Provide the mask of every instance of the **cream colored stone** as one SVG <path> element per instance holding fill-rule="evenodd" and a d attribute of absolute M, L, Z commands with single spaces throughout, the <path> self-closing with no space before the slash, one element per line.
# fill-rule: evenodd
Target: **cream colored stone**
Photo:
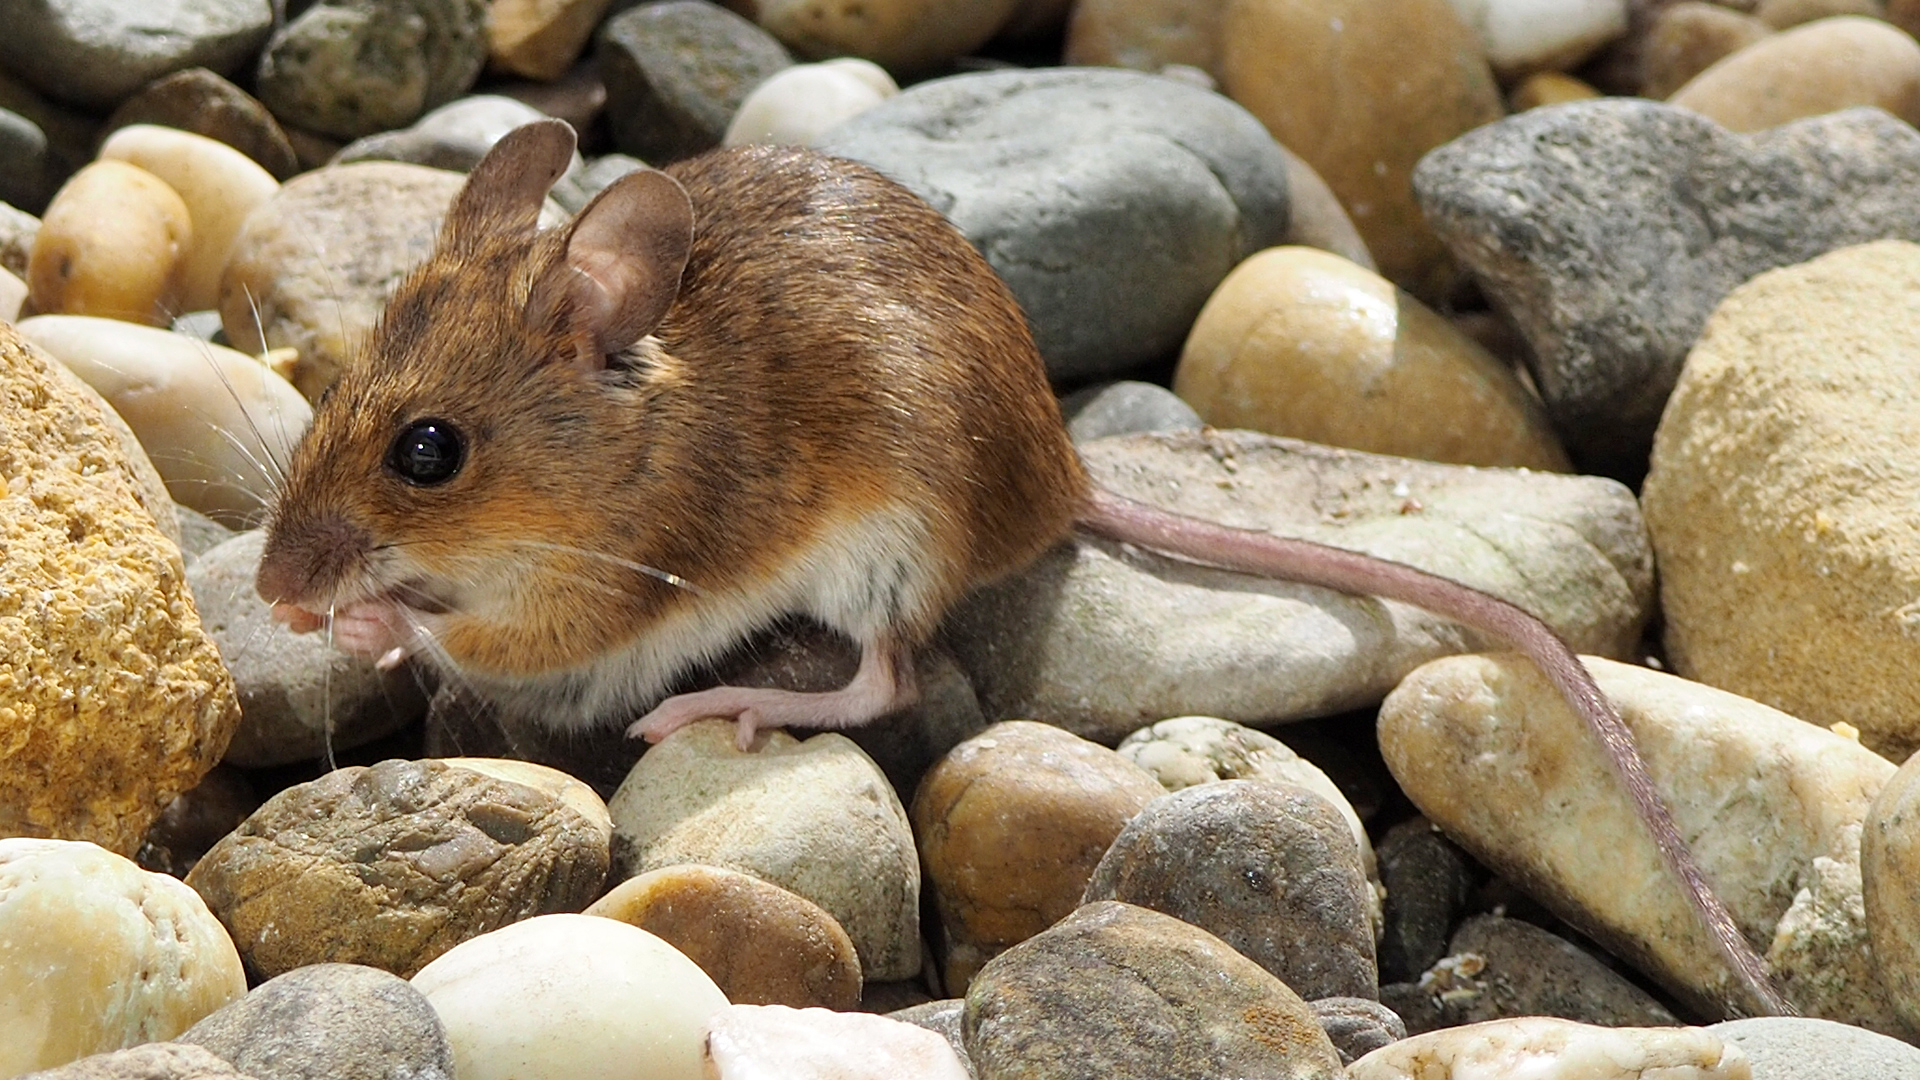
<path fill-rule="evenodd" d="M 910 1077 L 916 1080 L 968 1080 L 969 1074 L 946 1039 L 934 1031 L 894 1019 L 862 1013 L 737 1004 L 720 1011 L 710 1023 L 706 1054 L 709 1080 L 893 1080 Z"/>
<path fill-rule="evenodd" d="M 1774 33 L 1771 27 L 1753 16 L 1717 4 L 1690 0 L 1683 0 L 1662 9 L 1645 38 L 1640 95 L 1663 100 L 1718 61 Z"/>
<path fill-rule="evenodd" d="M 1920 122 L 1920 42 L 1885 22 L 1855 15 L 1817 20 L 1761 39 L 1720 60 L 1672 93 L 1668 102 L 1700 112 L 1733 131 L 1754 132 L 1803 118 L 1857 106 L 1877 106 L 1910 123 Z"/>
<path fill-rule="evenodd" d="M 879 981 L 909 978 L 920 971 L 919 862 L 905 811 L 883 773 L 854 743 L 838 733 L 819 733 L 802 742 L 782 731 L 768 731 L 745 753 L 736 748 L 731 722 L 707 721 L 690 726 L 646 752 L 608 803 L 615 824 L 614 857 L 616 879 L 681 863 L 703 863 L 753 874 L 809 899 L 836 917 L 856 945 L 866 979 Z"/>
<path fill-rule="evenodd" d="M 1417 669 L 1388 697 L 1379 716 L 1382 751 L 1395 776 L 1419 808 L 1458 843 L 1706 1015 L 1716 1014 L 1733 991 L 1728 972 L 1652 845 L 1592 737 L 1532 664 L 1510 653 L 1449 658 Z M 1784 994 L 1805 1013 L 1885 1031 L 1900 1026 L 1870 967 L 1860 890 L 1859 849 L 1868 806 L 1892 772 L 1891 764 L 1850 740 L 1744 698 L 1648 669 L 1587 657 L 1587 666 L 1631 728 L 1657 786 L 1704 872 L 1750 941 L 1767 948 L 1766 957 Z"/>
<path fill-rule="evenodd" d="M 703 1080 L 702 1051 L 707 1023 L 729 1002 L 694 963 L 655 936 L 623 922 L 586 915 L 554 914 L 521 921 L 461 943 L 422 969 L 411 981 L 433 1006 L 445 1028 L 459 1080 Z"/>
<path fill-rule="evenodd" d="M 155 175 L 123 161 L 97 161 L 76 172 L 53 197 L 36 235 L 27 273 L 33 311 L 44 313 L 88 314 L 163 326 L 182 310 L 187 262 L 193 239 L 190 210 L 177 192 Z"/>
<path fill-rule="evenodd" d="M 1518 112 L 1533 108 L 1599 97 L 1601 92 L 1577 78 L 1558 72 L 1547 71 L 1533 74 L 1521 81 L 1509 95 L 1509 105 L 1513 111 Z"/>
<path fill-rule="evenodd" d="M 1521 1017 L 1432 1031 L 1392 1043 L 1351 1063 L 1346 1080 L 1552 1080 L 1749 1080 L 1753 1075 L 1747 1058 L 1737 1045 L 1699 1028 L 1609 1028 L 1548 1017 Z"/>
<path fill-rule="evenodd" d="M 1509 368 L 1423 305 L 1382 278 L 1330 253 L 1303 247 L 1282 247 L 1259 252 L 1237 266 L 1215 290 L 1192 327 L 1174 376 L 1173 389 L 1211 426 L 1255 430 L 1373 452 L 1440 462 L 1566 471 L 1569 467 L 1541 408 Z"/>
<path fill-rule="evenodd" d="M 1827 17 L 1849 15 L 1879 18 L 1884 15 L 1887 7 L 1886 0 L 1759 0 L 1750 6 L 1754 15 L 1776 29 L 1784 29 Z"/>
<path fill-rule="evenodd" d="M 439 758 L 445 765 L 461 768 L 500 780 L 524 785 L 551 795 L 562 805 L 572 809 L 595 827 L 607 844 L 611 844 L 612 824 L 607 805 L 589 785 L 561 770 L 536 763 L 505 758 L 475 757 Z"/>
<path fill-rule="evenodd" d="M 173 1038 L 207 1015 L 246 994 L 247 985 L 239 957 L 223 928 L 193 891 L 172 877 L 143 870 L 127 859 L 85 842 L 23 838 L 0 838 L 0 1078 L 66 1064 L 84 1056 Z"/>
<path fill-rule="evenodd" d="M 0 268 L 0 321 L 11 322 L 19 320 L 21 310 L 27 298 L 29 290 L 25 281 L 10 271 Z"/>
<path fill-rule="evenodd" d="M 1907 759 L 1882 789 L 1869 810 L 1862 846 L 1865 916 L 1870 935 L 1875 967 L 1894 1004 L 1913 1032 L 1920 1032 L 1920 886 L 1920 791 L 1920 753 Z"/>
<path fill-rule="evenodd" d="M 494 0 L 487 6 L 486 25 L 490 63 L 496 69 L 542 81 L 558 80 L 579 58 L 595 28 L 609 9 L 610 0 Z"/>
<path fill-rule="evenodd" d="M 817 60 L 840 56 L 863 57 L 898 73 L 924 72 L 972 51 L 989 41 L 1017 10 L 1022 0 L 871 0 L 850 4 L 840 0 L 729 0 L 729 6 L 741 10 L 799 55 Z"/>
<path fill-rule="evenodd" d="M 1678 673 L 1772 705 L 1816 724 L 1851 723 L 1867 746 L 1899 761 L 1920 746 L 1920 574 L 1920 444 L 1920 369 L 1913 364 L 1913 342 L 1920 339 L 1920 245 L 1888 241 L 1836 251 L 1808 262 L 1758 275 L 1719 305 L 1686 361 L 1656 437 L 1643 502 L 1660 569 L 1667 652 Z"/>
<path fill-rule="evenodd" d="M 1425 299 L 1445 295 L 1455 273 L 1414 199 L 1410 179 L 1414 164 L 1429 150 L 1505 113 L 1477 39 L 1446 0 L 1228 0 L 1221 22 L 1222 52 L 1218 72 L 1223 91 L 1258 117 L 1276 138 L 1314 167 L 1341 200 L 1385 276 Z"/>
<path fill-rule="evenodd" d="M 1488 59 L 1497 74 L 1506 79 L 1543 70 L 1569 70 L 1596 50 L 1627 31 L 1628 0 L 1450 0 L 1464 22 L 1478 34 Z"/>
<path fill-rule="evenodd" d="M 0 325 L 0 733 L 0 835 L 36 835 L 89 840 L 128 855 L 171 799 L 193 786 L 219 759 L 239 717 L 232 684 L 211 640 L 203 633 L 187 589 L 179 550 L 141 503 L 143 471 L 122 452 L 123 426 L 99 406 L 97 394 L 31 347 L 9 326 Z"/>
<path fill-rule="evenodd" d="M 132 429 L 158 466 L 174 500 L 234 528 L 251 527 L 263 519 L 292 450 L 311 421 L 312 408 L 293 386 L 257 360 L 235 350 L 160 329 L 89 316 L 47 315 L 22 320 L 19 333 L 53 356 L 99 392 Z"/>
<path fill-rule="evenodd" d="M 183 310 L 208 310 L 218 305 L 220 277 L 246 217 L 279 189 L 279 183 L 265 169 L 237 149 L 203 135 L 151 124 L 137 124 L 119 128 L 103 142 L 98 155 L 103 160 L 121 160 L 159 177 L 181 197 L 190 215 L 192 242 L 185 261 L 181 298 Z"/>
<path fill-rule="evenodd" d="M 1078 0 L 1071 13 L 1064 48 L 1064 61 L 1071 65 L 1117 66 L 1155 73 L 1168 65 L 1183 65 L 1204 71 L 1219 79 L 1220 25 L 1229 0 Z"/>
<path fill-rule="evenodd" d="M 764 144 L 807 144 L 831 127 L 877 104 L 899 91 L 886 71 L 873 63 L 855 58 L 842 58 L 814 64 L 795 65 L 779 71 L 752 90 L 736 112 L 723 138 L 723 145 Z"/>

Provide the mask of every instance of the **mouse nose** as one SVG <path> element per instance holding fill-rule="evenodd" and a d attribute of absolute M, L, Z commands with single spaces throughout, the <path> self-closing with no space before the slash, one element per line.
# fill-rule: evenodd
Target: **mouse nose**
<path fill-rule="evenodd" d="M 372 541 L 365 530 L 334 514 L 310 521 L 278 521 L 268 528 L 255 580 L 256 593 L 269 604 L 287 604 L 313 609 L 330 600 L 345 572 L 362 561 Z"/>

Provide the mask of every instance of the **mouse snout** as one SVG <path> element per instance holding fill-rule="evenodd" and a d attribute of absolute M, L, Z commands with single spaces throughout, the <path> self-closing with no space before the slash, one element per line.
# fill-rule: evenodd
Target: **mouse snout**
<path fill-rule="evenodd" d="M 339 516 L 330 514 L 308 522 L 276 522 L 268 531 L 255 581 L 257 595 L 270 604 L 294 606 L 317 612 L 323 611 L 332 599 L 345 575 L 355 566 L 362 564 L 372 540 L 364 529 Z"/>

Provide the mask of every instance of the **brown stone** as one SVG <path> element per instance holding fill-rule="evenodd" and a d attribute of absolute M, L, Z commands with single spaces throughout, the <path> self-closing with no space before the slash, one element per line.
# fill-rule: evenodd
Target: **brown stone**
<path fill-rule="evenodd" d="M 1669 96 L 1670 103 L 1700 112 L 1736 132 L 1753 132 L 1855 106 L 1877 106 L 1910 123 L 1920 122 L 1920 41 L 1884 22 L 1855 15 L 1818 20 L 1764 38 L 1718 61 Z"/>
<path fill-rule="evenodd" d="M 488 7 L 485 26 L 489 44 L 489 60 L 494 69 L 539 80 L 557 80 L 579 58 L 591 34 L 607 10 L 611 0 L 492 0 Z"/>
<path fill-rule="evenodd" d="M 1646 39 L 1640 95 L 1663 100 L 1718 61 L 1772 34 L 1773 29 L 1753 16 L 1700 0 L 1684 0 L 1665 9 L 1656 19 Z"/>
<path fill-rule="evenodd" d="M 125 449 L 137 444 L 88 387 L 0 324 L 0 733 L 0 834 L 87 840 L 129 856 L 172 798 L 193 787 L 219 759 L 239 717 L 232 683 L 195 611 L 178 549 L 142 501 L 171 518 L 171 504 L 153 490 L 152 466 Z"/>
<path fill-rule="evenodd" d="M 1219 76 L 1223 91 L 1258 116 L 1278 140 L 1310 163 L 1341 199 L 1385 277 L 1429 300 L 1447 293 L 1454 273 L 1439 240 L 1426 226 L 1409 182 L 1413 166 L 1427 151 L 1472 128 L 1500 118 L 1505 110 L 1478 40 L 1446 0 L 1230 0 L 1222 16 Z"/>
<path fill-rule="evenodd" d="M 1071 65 L 1117 66 L 1152 72 L 1173 64 L 1195 67 L 1219 79 L 1220 24 L 1230 0 L 1081 0 L 1073 6 L 1064 47 L 1064 61 Z"/>
<path fill-rule="evenodd" d="M 1579 79 L 1559 72 L 1547 71 L 1529 75 L 1516 86 L 1509 95 L 1508 102 L 1512 111 L 1518 112 L 1533 108 L 1602 96 L 1600 91 Z"/>
<path fill-rule="evenodd" d="M 657 935 L 693 959 L 733 1003 L 850 1010 L 859 1005 L 862 987 L 861 968 L 852 940 L 831 914 L 805 898 L 747 873 L 696 864 L 682 864 L 645 873 L 627 880 L 589 907 L 584 913 L 618 919 Z"/>
<path fill-rule="evenodd" d="M 984 961 L 1053 924 L 1076 908 L 1099 860 L 1133 815 L 1165 790 L 1152 775 L 1106 748 L 1046 724 L 1010 720 L 960 744 L 928 773 L 916 794 L 911 813 L 947 945 L 946 973 L 949 992 L 961 992 Z"/>
<path fill-rule="evenodd" d="M 122 127 L 137 124 L 154 124 L 202 134 L 241 151 L 282 182 L 300 171 L 299 161 L 287 135 L 273 116 L 257 99 L 215 72 L 202 68 L 192 68 L 165 76 L 147 85 L 116 108 L 101 130 L 102 137 Z"/>

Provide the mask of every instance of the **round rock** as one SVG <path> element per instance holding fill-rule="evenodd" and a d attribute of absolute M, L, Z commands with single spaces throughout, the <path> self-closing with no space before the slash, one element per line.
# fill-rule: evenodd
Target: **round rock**
<path fill-rule="evenodd" d="M 1663 100 L 1696 76 L 1724 58 L 1773 33 L 1772 28 L 1751 15 L 1699 0 L 1682 0 L 1664 7 L 1650 30 L 1645 47 L 1641 96 Z"/>
<path fill-rule="evenodd" d="M 658 165 L 688 157 L 719 145 L 750 90 L 794 62 L 780 42 L 748 20 L 706 0 L 667 0 L 631 8 L 609 20 L 600 31 L 597 58 L 607 93 L 606 116 L 618 149 Z"/>
<path fill-rule="evenodd" d="M 322 963 L 303 967 L 266 981 L 241 999 L 200 1020 L 176 1041 L 209 1049 L 257 1080 L 306 1080 L 325 1076 L 337 1080 L 453 1080 L 453 1061 L 442 1024 L 425 997 L 408 982 L 388 972 L 354 964 Z"/>
<path fill-rule="evenodd" d="M 564 775 L 542 787 L 494 777 L 444 761 L 388 761 L 374 766 L 344 768 L 279 793 L 204 857 L 187 878 L 230 929 L 251 971 L 264 978 L 327 959 L 363 963 L 408 976 L 461 941 L 530 915 L 581 909 L 599 893 L 606 875 L 609 827 L 581 812 L 560 790 L 569 785 L 598 800 Z"/>
<path fill-rule="evenodd" d="M 188 260 L 193 243 L 189 208 L 174 189 L 148 171 L 122 161 L 101 160 L 82 168 L 56 192 L 37 231 L 27 273 L 32 309 L 39 312 L 90 315 L 164 327 L 182 308 Z"/>
<path fill-rule="evenodd" d="M 1509 81 L 1527 73 L 1545 70 L 1570 70 L 1601 46 L 1626 32 L 1629 0 L 1450 0 L 1463 19 L 1478 35 L 1487 59 L 1498 76 Z"/>
<path fill-rule="evenodd" d="M 1168 389 L 1154 384 L 1130 381 L 1091 385 L 1061 400 L 1061 411 L 1075 442 L 1080 443 L 1111 436 L 1141 432 L 1199 430 L 1204 424 L 1193 408 Z"/>
<path fill-rule="evenodd" d="M 1008 284 L 1028 317 L 1051 376 L 1075 381 L 1113 374 L 1174 353 L 1211 290 L 1241 258 L 1281 241 L 1289 225 L 1286 156 L 1249 113 L 1213 93 L 1173 80 L 1118 70 L 1058 69 L 968 74 L 919 84 L 824 134 L 814 145 L 830 153 L 867 162 L 915 191 L 954 222 Z"/>
<path fill-rule="evenodd" d="M 192 68 L 157 79 L 120 104 L 103 126 L 108 133 L 133 124 L 159 125 L 203 135 L 237 149 L 278 180 L 286 180 L 301 170 L 288 136 L 264 105 L 251 95 L 218 74 L 204 68 Z"/>
<path fill-rule="evenodd" d="M 472 85 L 486 62 L 485 0 L 319 0 L 275 31 L 260 57 L 256 80 L 259 98 L 284 122 L 345 140 L 408 125 L 427 111 L 453 99 Z"/>
<path fill-rule="evenodd" d="M 758 144 L 808 144 L 823 132 L 898 93 L 898 87 L 884 69 L 866 60 L 842 58 L 815 64 L 801 64 L 781 70 L 757 85 L 741 104 L 728 126 L 723 141 L 727 145 Z"/>
<path fill-rule="evenodd" d="M 270 0 L 155 0 L 131 4 L 118 0 L 11 0 L 0 7 L 0 67 L 23 78 L 48 95 L 90 110 L 107 110 L 151 80 L 185 68 L 204 67 L 230 75 L 258 52 L 272 25 L 273 7 Z"/>
<path fill-rule="evenodd" d="M 1855 106 L 1876 106 L 1912 124 L 1920 120 L 1920 41 L 1880 20 L 1857 15 L 1817 20 L 1762 39 L 1716 62 L 1670 95 L 1669 103 L 1702 113 L 1732 131 L 1749 132 Z"/>

